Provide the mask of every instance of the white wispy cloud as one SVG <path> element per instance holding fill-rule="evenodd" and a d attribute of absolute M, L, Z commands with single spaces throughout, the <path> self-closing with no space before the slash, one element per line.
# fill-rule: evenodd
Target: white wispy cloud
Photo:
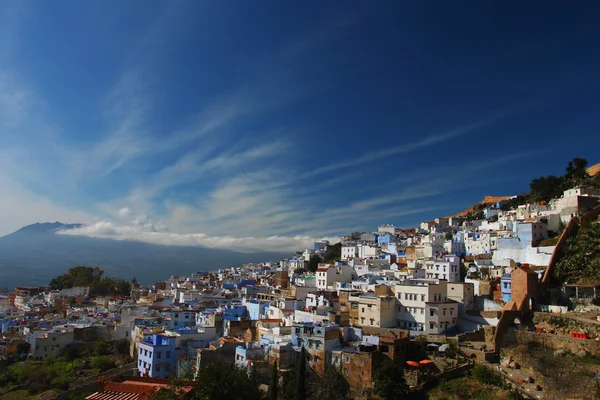
<path fill-rule="evenodd" d="M 32 97 L 30 91 L 26 88 L 18 84 L 14 75 L 8 72 L 4 72 L 0 70 L 0 124 L 11 127 L 17 125 L 25 119 L 32 101 Z"/>
<path fill-rule="evenodd" d="M 408 153 L 456 138 L 491 125 L 505 118 L 526 110 L 530 108 L 532 104 L 525 104 L 495 111 L 488 115 L 475 121 L 462 126 L 457 127 L 447 132 L 435 135 L 426 136 L 415 141 L 403 143 L 402 145 L 397 146 L 378 151 L 367 152 L 360 156 L 317 168 L 302 176 L 305 178 L 352 167 L 357 167 L 364 164 L 376 162 L 384 160 L 390 157 Z"/>
<path fill-rule="evenodd" d="M 191 246 L 199 246 L 228 249 L 241 252 L 273 251 L 284 252 L 293 252 L 307 248 L 312 248 L 315 238 L 307 236 L 279 236 L 257 237 L 210 236 L 203 233 L 196 233 L 184 234 L 161 231 L 151 224 L 142 225 L 118 226 L 111 222 L 102 221 L 76 229 L 64 230 L 57 232 L 63 235 L 76 235 L 117 240 L 130 240 L 162 245 Z M 334 243 L 340 238 L 328 238 Z"/>

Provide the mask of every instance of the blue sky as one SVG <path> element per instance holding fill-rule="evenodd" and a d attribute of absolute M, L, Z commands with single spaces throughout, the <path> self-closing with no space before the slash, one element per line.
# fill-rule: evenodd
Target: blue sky
<path fill-rule="evenodd" d="M 303 247 L 313 238 L 332 237 L 355 230 L 371 230 L 383 222 L 409 227 L 427 219 L 456 213 L 487 195 L 510 195 L 525 191 L 531 178 L 544 174 L 561 174 L 568 160 L 579 155 L 600 163 L 599 102 L 600 39 L 599 8 L 523 6 L 522 1 L 498 4 L 397 2 L 313 2 L 249 1 L 213 2 L 185 1 L 17 2 L 0 4 L 0 197 L 0 235 L 37 221 L 87 222 L 90 226 L 79 234 L 220 247 L 288 249 Z"/>

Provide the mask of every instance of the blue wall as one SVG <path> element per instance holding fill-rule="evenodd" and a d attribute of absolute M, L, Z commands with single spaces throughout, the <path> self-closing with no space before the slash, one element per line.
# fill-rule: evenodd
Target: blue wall
<path fill-rule="evenodd" d="M 138 354 L 138 370 L 141 376 L 147 373 L 149 377 L 169 377 L 175 374 L 177 359 L 175 352 L 175 348 L 176 338 L 164 336 L 159 334 L 154 334 L 149 341 L 140 342 Z"/>

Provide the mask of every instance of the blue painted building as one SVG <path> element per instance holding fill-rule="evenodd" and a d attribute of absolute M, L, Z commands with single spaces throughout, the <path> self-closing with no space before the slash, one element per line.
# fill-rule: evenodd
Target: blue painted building
<path fill-rule="evenodd" d="M 377 240 L 378 245 L 388 244 L 393 242 L 397 239 L 396 238 L 395 236 L 388 233 L 385 233 L 387 234 L 377 236 L 376 240 Z"/>
<path fill-rule="evenodd" d="M 149 341 L 140 341 L 138 355 L 138 369 L 140 376 L 146 376 L 154 378 L 166 378 L 175 374 L 177 362 L 176 349 L 176 336 L 172 336 L 164 334 L 153 334 Z"/>
<path fill-rule="evenodd" d="M 240 320 L 243 318 L 248 316 L 248 310 L 246 306 L 241 304 L 233 304 L 223 308 L 223 320 Z"/>
<path fill-rule="evenodd" d="M 512 298 L 511 282 L 511 278 L 510 274 L 505 274 L 501 277 L 500 282 L 500 286 L 501 290 L 502 300 L 508 303 Z"/>
<path fill-rule="evenodd" d="M 247 310 L 249 319 L 253 320 L 257 320 L 261 319 L 263 315 L 266 315 L 266 311 L 268 307 L 269 303 L 268 301 L 250 300 L 245 302 L 245 306 Z"/>
<path fill-rule="evenodd" d="M 0 333 L 5 333 L 9 332 L 9 328 L 13 326 L 18 326 L 17 321 L 8 319 L 0 319 Z"/>

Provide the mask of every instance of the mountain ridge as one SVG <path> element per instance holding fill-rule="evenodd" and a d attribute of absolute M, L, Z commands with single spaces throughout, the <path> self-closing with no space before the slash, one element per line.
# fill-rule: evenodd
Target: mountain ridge
<path fill-rule="evenodd" d="M 0 237 L 0 287 L 29 286 L 45 286 L 53 278 L 78 265 L 97 266 L 103 269 L 106 275 L 130 279 L 135 275 L 143 284 L 165 279 L 170 275 L 182 275 L 196 272 L 229 267 L 246 263 L 280 259 L 290 254 L 266 251 L 250 253 L 242 253 L 227 249 L 221 249 L 197 246 L 177 246 L 153 244 L 130 240 L 119 240 L 55 234 L 59 230 L 79 227 L 83 224 L 63 224 L 57 221 L 53 223 L 37 223 L 26 226 L 10 234 Z"/>
<path fill-rule="evenodd" d="M 466 217 L 470 213 L 476 210 L 477 206 L 488 204 L 494 204 L 511 198 L 515 196 L 496 196 L 486 195 L 483 200 L 477 203 L 458 213 L 451 215 L 457 217 Z"/>

